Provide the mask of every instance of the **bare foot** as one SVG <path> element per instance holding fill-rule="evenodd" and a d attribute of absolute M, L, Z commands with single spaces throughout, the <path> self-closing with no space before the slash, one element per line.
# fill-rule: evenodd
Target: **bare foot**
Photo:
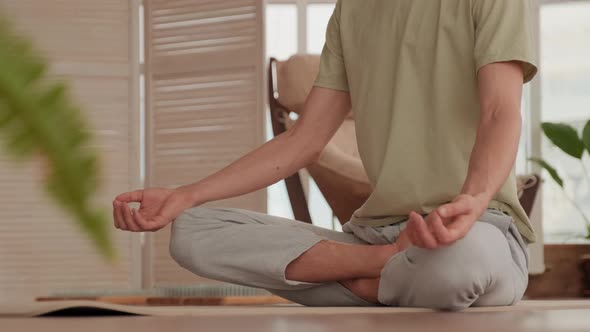
<path fill-rule="evenodd" d="M 387 262 L 392 256 L 401 251 L 397 243 L 392 244 L 375 246 L 376 248 L 379 247 L 377 257 L 380 266 L 379 271 L 384 267 Z"/>
<path fill-rule="evenodd" d="M 408 235 L 406 230 L 405 230 L 400 233 L 394 244 L 397 248 L 399 253 L 400 252 L 405 250 L 412 244 L 411 242 Z"/>
<path fill-rule="evenodd" d="M 359 297 L 368 302 L 378 304 L 378 292 L 380 277 L 375 278 L 362 278 L 340 281 L 341 284 Z M 383 263 L 383 265 L 394 255 L 399 252 L 406 250 L 411 244 L 406 232 L 404 230 L 398 238 L 396 242 L 390 245 L 383 245 L 380 249 L 380 259 Z"/>
<path fill-rule="evenodd" d="M 405 230 L 398 236 L 396 242 L 391 244 L 385 245 L 379 245 L 379 253 L 377 258 L 379 262 L 380 268 L 381 270 L 383 267 L 392 256 L 398 253 L 407 249 L 411 244 L 408 236 Z"/>
<path fill-rule="evenodd" d="M 341 284 L 348 289 L 357 296 L 366 301 L 374 304 L 378 304 L 378 291 L 380 278 L 375 278 L 371 279 L 356 279 L 350 280 L 340 281 Z"/>

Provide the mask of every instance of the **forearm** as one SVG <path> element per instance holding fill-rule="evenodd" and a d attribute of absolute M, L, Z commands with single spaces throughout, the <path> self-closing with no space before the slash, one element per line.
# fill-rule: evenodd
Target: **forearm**
<path fill-rule="evenodd" d="M 476 140 L 471 154 L 468 173 L 461 193 L 480 197 L 486 200 L 491 200 L 504 183 L 512 170 L 515 161 L 518 148 L 521 129 L 521 119 L 519 109 L 504 110 L 490 113 L 490 116 L 484 116 L 480 121 L 478 128 Z"/>
<path fill-rule="evenodd" d="M 287 131 L 232 163 L 221 170 L 195 183 L 184 186 L 178 189 L 189 191 L 193 201 L 193 205 L 198 205 L 208 202 L 238 196 L 264 188 L 289 176 L 308 165 L 316 159 L 319 152 L 291 131 Z"/>
<path fill-rule="evenodd" d="M 480 69 L 478 76 L 478 83 L 480 107 L 480 118 L 478 126 L 476 139 L 471 154 L 467 176 L 461 193 L 476 196 L 486 201 L 491 200 L 502 186 L 512 170 L 517 154 L 521 130 L 522 120 L 520 114 L 520 106 L 522 94 L 523 75 L 522 68 L 518 61 L 489 64 Z"/>
<path fill-rule="evenodd" d="M 340 126 L 350 109 L 350 98 L 348 93 L 322 88 L 312 88 L 303 111 L 293 127 L 287 131 L 219 171 L 195 183 L 180 187 L 179 190 L 188 193 L 192 207 L 208 202 L 238 196 L 264 188 L 293 174 L 316 160 L 323 149 Z"/>

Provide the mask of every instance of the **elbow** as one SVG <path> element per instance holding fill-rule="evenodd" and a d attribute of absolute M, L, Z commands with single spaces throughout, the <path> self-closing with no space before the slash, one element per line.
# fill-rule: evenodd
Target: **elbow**
<path fill-rule="evenodd" d="M 318 147 L 311 147 L 307 153 L 308 157 L 306 161 L 306 166 L 308 166 L 317 163 L 320 159 L 323 149 L 324 148 Z"/>
<path fill-rule="evenodd" d="M 522 118 L 519 107 L 496 107 L 498 108 L 489 109 L 485 112 L 483 112 L 478 125 L 478 132 L 493 132 L 495 135 L 500 134 L 509 137 L 516 142 L 518 142 L 520 138 L 522 127 Z"/>
<path fill-rule="evenodd" d="M 303 167 L 307 167 L 311 165 L 316 164 L 320 159 L 325 146 L 321 145 L 316 142 L 312 142 L 304 140 L 301 140 L 298 151 L 299 155 L 303 157 L 302 158 L 304 163 Z"/>
<path fill-rule="evenodd" d="M 521 125 L 522 123 L 522 119 L 520 109 L 520 105 L 502 105 L 498 103 L 493 103 L 482 106 L 482 110 L 480 118 L 480 122 L 482 125 L 500 123 L 511 123 Z"/>
<path fill-rule="evenodd" d="M 291 128 L 285 133 L 286 139 L 294 143 L 295 148 L 291 150 L 294 152 L 294 156 L 303 163 L 302 167 L 306 167 L 318 162 L 325 146 L 325 144 L 321 144 L 316 137 L 299 129 L 296 127 Z"/>

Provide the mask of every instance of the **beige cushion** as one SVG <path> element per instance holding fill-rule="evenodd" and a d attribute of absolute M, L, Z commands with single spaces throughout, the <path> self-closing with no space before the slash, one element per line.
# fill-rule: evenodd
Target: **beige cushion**
<path fill-rule="evenodd" d="M 278 101 L 290 111 L 294 112 L 299 114 L 303 108 L 306 99 L 312 88 L 319 69 L 320 56 L 316 55 L 295 55 L 285 61 L 277 61 L 277 87 L 279 96 Z"/>
<path fill-rule="evenodd" d="M 319 70 L 320 59 L 320 55 L 295 55 L 284 61 L 277 61 L 277 82 L 278 102 L 290 111 L 300 114 L 303 109 L 306 99 L 312 89 Z M 349 111 L 348 118 L 352 118 L 352 112 Z"/>
<path fill-rule="evenodd" d="M 357 147 L 354 120 L 350 119 L 346 119 L 322 152 L 317 163 L 319 166 L 327 168 L 338 174 L 357 182 L 369 184 L 369 181 L 361 161 Z M 285 123 L 287 128 L 292 127 L 296 120 L 287 117 Z"/>
<path fill-rule="evenodd" d="M 278 100 L 287 110 L 299 114 L 302 110 L 306 99 L 312 88 L 319 69 L 320 55 L 295 55 L 285 61 L 277 61 L 277 78 Z M 319 166 L 327 168 L 341 175 L 361 183 L 368 183 L 368 179 L 359 156 L 356 140 L 355 129 L 351 114 L 347 118 L 323 151 L 318 162 Z M 288 129 L 294 124 L 295 120 L 285 117 L 285 123 Z"/>

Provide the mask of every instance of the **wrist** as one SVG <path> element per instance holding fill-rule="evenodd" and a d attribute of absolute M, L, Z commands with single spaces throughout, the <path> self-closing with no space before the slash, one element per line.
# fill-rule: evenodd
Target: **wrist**
<path fill-rule="evenodd" d="M 463 189 L 460 194 L 467 195 L 474 197 L 476 199 L 481 202 L 485 202 L 486 204 L 490 202 L 495 194 L 487 190 L 477 190 L 473 189 L 463 188 Z"/>
<path fill-rule="evenodd" d="M 186 185 L 178 187 L 174 190 L 175 194 L 179 196 L 188 205 L 188 208 L 198 206 L 206 203 L 206 200 L 203 200 L 197 189 L 192 185 Z"/>
<path fill-rule="evenodd" d="M 468 195 L 472 196 L 476 203 L 477 208 L 476 209 L 481 212 L 483 212 L 488 207 L 491 200 L 492 200 L 493 196 L 486 192 L 481 192 L 479 193 L 474 194 L 470 194 Z"/>

